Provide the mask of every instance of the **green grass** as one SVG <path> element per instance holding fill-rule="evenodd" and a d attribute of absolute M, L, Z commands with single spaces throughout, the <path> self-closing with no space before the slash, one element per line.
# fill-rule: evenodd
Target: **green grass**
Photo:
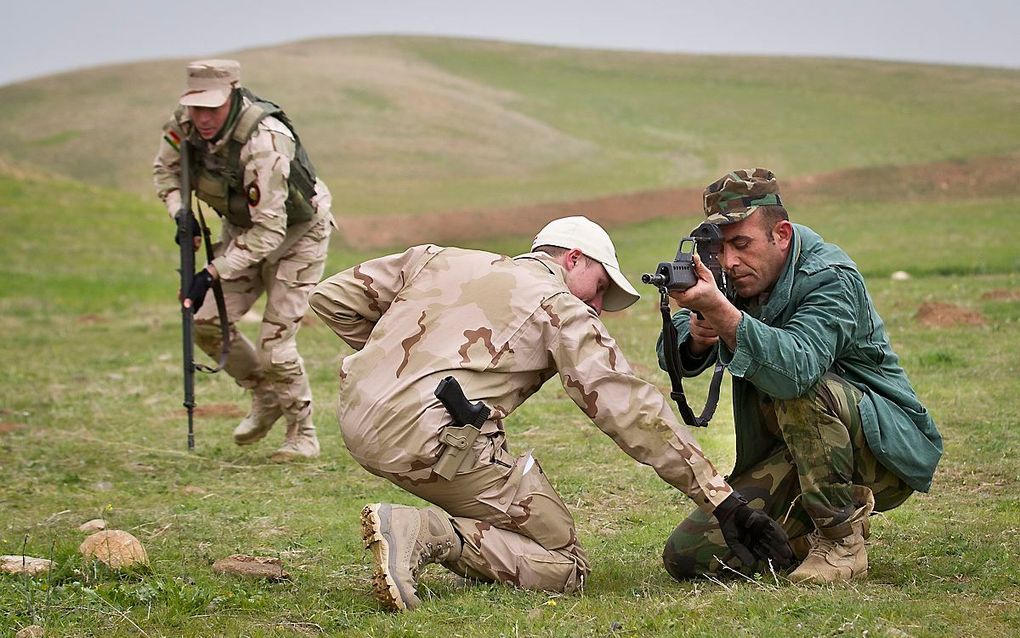
<path fill-rule="evenodd" d="M 684 497 L 628 458 L 592 426 L 553 381 L 506 422 L 513 452 L 533 449 L 573 513 L 595 569 L 582 596 L 554 596 L 497 586 L 464 586 L 435 566 L 423 576 L 427 605 L 412 615 L 381 612 L 369 594 L 370 563 L 358 535 L 358 510 L 372 500 L 416 503 L 415 499 L 362 470 L 343 448 L 333 414 L 336 364 L 347 348 L 320 324 L 304 327 L 299 340 L 313 384 L 323 456 L 312 462 L 280 466 L 266 460 L 283 435 L 275 430 L 263 445 L 238 449 L 229 438 L 236 416 L 198 416 L 196 454 L 185 453 L 185 419 L 181 406 L 179 316 L 174 300 L 176 255 L 171 225 L 151 200 L 65 181 L 0 176 L 0 234 L 7 239 L 0 265 L 0 422 L 22 426 L 0 436 L 0 554 L 28 554 L 57 560 L 55 571 L 34 579 L 0 575 L 0 636 L 33 622 L 45 625 L 48 636 L 308 635 L 449 636 L 760 636 L 1007 636 L 1020 634 L 1020 497 L 1020 410 L 1015 399 L 1020 337 L 1020 302 L 982 298 L 988 291 L 1019 288 L 1017 198 L 929 205 L 822 203 L 794 215 L 846 249 L 860 264 L 906 369 L 943 430 L 947 452 L 930 495 L 919 495 L 873 522 L 870 579 L 852 585 L 811 589 L 773 582 L 675 583 L 658 561 L 665 537 L 692 508 Z M 150 569 L 120 575 L 81 561 L 77 525 L 98 515 L 141 538 L 152 561 Z M 648 223 L 614 231 L 622 262 L 631 276 L 674 254 L 676 237 L 696 224 L 691 218 Z M 639 372 L 666 390 L 668 379 L 655 368 L 652 346 L 658 327 L 653 296 L 606 322 Z M 293 579 L 266 585 L 213 574 L 210 563 L 233 553 L 278 556 Z M 913 315 L 924 301 L 955 303 L 985 314 L 987 325 L 934 329 L 921 326 Z M 714 425 L 696 435 L 720 469 L 734 460 L 727 390 Z M 198 406 L 247 404 L 229 378 L 219 375 L 197 379 Z M 525 250 L 528 237 L 496 239 L 479 247 L 511 253 Z M 370 255 L 333 249 L 328 273 L 358 262 Z M 890 282 L 888 273 L 903 269 L 914 275 L 908 282 Z M 704 397 L 704 379 L 691 384 L 691 395 Z"/>
<path fill-rule="evenodd" d="M 439 38 L 383 37 L 324 39 L 239 52 L 246 85 L 283 104 L 299 128 L 317 168 L 334 193 L 334 210 L 344 215 L 487 208 L 577 199 L 659 187 L 702 185 L 736 166 L 767 165 L 784 178 L 844 168 L 964 159 L 1012 152 L 1020 148 L 1020 118 L 1016 117 L 1020 84 L 1019 71 L 851 60 L 709 56 L 594 51 Z M 150 168 L 161 130 L 183 85 L 185 60 L 167 60 L 89 69 L 0 87 L 0 154 L 78 179 L 139 194 L 151 194 Z"/>

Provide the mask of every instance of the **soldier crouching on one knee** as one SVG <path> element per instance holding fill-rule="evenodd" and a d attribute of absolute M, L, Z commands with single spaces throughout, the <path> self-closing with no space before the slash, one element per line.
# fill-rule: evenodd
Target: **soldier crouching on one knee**
<path fill-rule="evenodd" d="M 222 217 L 222 231 L 213 262 L 196 276 L 191 291 L 182 291 L 195 309 L 195 341 L 203 351 L 216 358 L 222 345 L 216 305 L 206 299 L 213 280 L 219 278 L 223 289 L 230 332 L 230 350 L 225 369 L 239 385 L 253 392 L 251 410 L 233 432 L 236 444 L 249 445 L 265 437 L 276 421 L 283 417 L 287 426 L 284 443 L 272 457 L 276 460 L 318 456 L 319 446 L 312 419 L 312 394 L 295 338 L 307 308 L 309 294 L 322 275 L 331 231 L 335 224 L 330 210 L 331 196 L 324 183 L 317 178 L 293 126 L 277 105 L 259 98 L 240 85 L 240 65 L 234 60 L 203 60 L 187 65 L 187 87 L 172 118 L 167 122 L 153 168 L 155 186 L 172 219 L 181 210 L 181 179 L 180 144 L 189 143 L 191 184 L 197 198 L 211 207 Z M 267 300 L 256 347 L 234 325 L 264 292 Z"/>
<path fill-rule="evenodd" d="M 773 172 L 761 168 L 733 171 L 707 187 L 703 197 L 708 221 L 719 225 L 723 236 L 722 263 L 735 294 L 733 303 L 718 289 L 710 271 L 697 261 L 699 281 L 693 288 L 670 293 L 683 309 L 671 318 L 678 331 L 679 357 L 683 375 L 695 376 L 721 359 L 732 375 L 737 460 L 728 482 L 754 505 L 782 523 L 801 563 L 789 576 L 794 582 L 823 583 L 846 581 L 866 575 L 868 566 L 865 544 L 869 531 L 868 515 L 899 506 L 914 490 L 927 491 L 943 450 L 940 433 L 903 372 L 855 264 L 839 247 L 826 243 L 809 228 L 789 222 Z M 720 570 L 719 559 L 736 566 L 714 520 L 697 511 L 679 525 L 668 540 L 663 557 L 667 570 L 679 580 Z M 661 337 L 658 346 L 660 366 L 666 367 Z"/>
<path fill-rule="evenodd" d="M 312 292 L 311 307 L 356 352 L 342 360 L 337 414 L 344 440 L 353 457 L 367 470 L 436 505 L 426 509 L 386 504 L 367 505 L 362 514 L 363 537 L 375 556 L 375 594 L 389 609 L 404 610 L 418 606 L 417 573 L 424 564 L 436 562 L 465 577 L 555 592 L 578 591 L 589 571 L 589 561 L 579 542 L 571 514 L 532 455 L 514 456 L 509 452 L 502 421 L 551 378 L 558 375 L 567 395 L 631 457 L 654 468 L 661 478 L 691 497 L 705 517 L 721 521 L 727 542 L 747 561 L 793 558 L 785 536 L 774 521 L 747 506 L 716 471 L 656 388 L 636 375 L 599 318 L 602 310 L 623 310 L 639 298 L 620 270 L 612 241 L 602 228 L 582 216 L 551 221 L 534 239 L 531 253 L 514 258 L 478 251 L 425 245 L 367 262 L 325 280 Z M 450 375 L 460 383 L 467 398 L 492 408 L 470 444 L 434 394 L 438 383 Z M 460 445 L 464 459 L 445 472 L 445 457 Z"/>

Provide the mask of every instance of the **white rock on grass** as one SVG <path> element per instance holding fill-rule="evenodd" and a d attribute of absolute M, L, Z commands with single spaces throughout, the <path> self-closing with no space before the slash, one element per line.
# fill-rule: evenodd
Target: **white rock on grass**
<path fill-rule="evenodd" d="M 892 281 L 905 281 L 911 279 L 911 275 L 905 271 L 894 271 L 890 277 Z"/>
<path fill-rule="evenodd" d="M 46 572 L 52 567 L 53 563 L 51 560 L 27 556 L 13 555 L 4 555 L 0 557 L 0 572 L 12 574 L 22 574 L 35 575 Z"/>
<path fill-rule="evenodd" d="M 129 533 L 121 530 L 107 530 L 98 532 L 86 538 L 79 547 L 79 552 L 86 558 L 93 558 L 114 569 L 120 569 L 140 565 L 147 565 L 149 561 L 146 551 L 138 539 Z"/>
<path fill-rule="evenodd" d="M 81 532 L 92 533 L 104 530 L 107 528 L 106 520 L 99 518 L 87 521 L 78 527 Z"/>

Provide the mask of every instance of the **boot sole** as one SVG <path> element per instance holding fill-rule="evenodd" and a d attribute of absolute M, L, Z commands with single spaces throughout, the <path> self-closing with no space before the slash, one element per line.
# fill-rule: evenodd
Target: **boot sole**
<path fill-rule="evenodd" d="M 271 427 L 257 434 L 249 435 L 242 437 L 235 435 L 233 437 L 236 445 L 241 446 L 245 446 L 250 445 L 262 440 L 267 436 L 271 428 Z"/>
<path fill-rule="evenodd" d="M 374 597 L 385 607 L 393 611 L 405 611 L 409 609 L 391 573 L 391 557 L 389 537 L 389 505 L 377 503 L 365 506 L 361 514 L 362 539 L 366 547 L 372 551 L 374 563 L 374 570 L 372 578 L 372 589 Z"/>
<path fill-rule="evenodd" d="M 244 435 L 240 435 L 234 434 L 233 438 L 236 444 L 240 446 L 244 446 L 253 444 L 265 438 L 275 425 L 276 422 L 282 417 L 282 413 L 278 416 L 269 425 L 259 429 L 254 430 Z"/>
<path fill-rule="evenodd" d="M 795 577 L 792 573 L 788 578 L 794 585 L 822 586 L 825 585 L 833 585 L 852 582 L 858 580 L 866 579 L 868 575 L 868 570 L 866 569 L 853 575 L 849 579 L 817 580 L 812 577 Z"/>

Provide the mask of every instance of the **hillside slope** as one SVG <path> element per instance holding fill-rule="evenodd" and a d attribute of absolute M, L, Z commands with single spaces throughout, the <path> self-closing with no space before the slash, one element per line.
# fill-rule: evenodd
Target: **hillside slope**
<path fill-rule="evenodd" d="M 320 173 L 335 192 L 335 209 L 342 214 L 399 213 L 512 206 L 596 197 L 622 192 L 703 184 L 718 173 L 738 165 L 767 164 L 784 177 L 844 168 L 917 163 L 1009 153 L 1020 148 L 1020 71 L 841 60 L 699 56 L 594 51 L 439 38 L 381 37 L 324 39 L 230 53 L 242 62 L 244 82 L 257 92 L 283 103 L 298 125 Z M 0 155 L 88 182 L 149 196 L 149 168 L 161 127 L 183 84 L 183 59 L 93 68 L 0 87 Z"/>

